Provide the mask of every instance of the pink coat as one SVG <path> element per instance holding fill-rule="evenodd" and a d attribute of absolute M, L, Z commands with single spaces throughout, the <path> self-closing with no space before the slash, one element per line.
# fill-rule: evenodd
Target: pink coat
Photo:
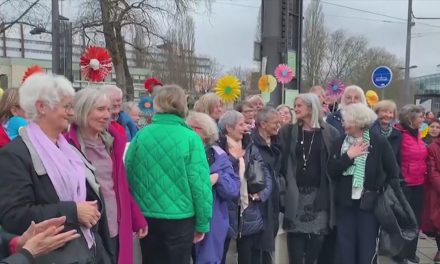
<path fill-rule="evenodd" d="M 114 139 L 112 147 L 111 157 L 113 162 L 113 178 L 118 208 L 119 238 L 119 244 L 118 263 L 133 263 L 133 233 L 148 225 L 139 207 L 134 200 L 131 194 L 127 180 L 125 167 L 123 161 L 123 155 L 127 139 L 122 135 L 112 126 L 110 126 L 108 131 Z M 70 129 L 70 130 L 65 136 L 68 141 L 77 148 L 81 150 L 81 147 L 77 131 L 77 126 L 73 124 Z"/>
<path fill-rule="evenodd" d="M 395 128 L 402 132 L 401 153 L 401 172 L 405 181 L 408 186 L 416 186 L 424 184 L 426 176 L 427 170 L 427 161 L 428 153 L 426 145 L 422 140 L 419 133 L 416 139 L 409 131 L 399 125 Z"/>

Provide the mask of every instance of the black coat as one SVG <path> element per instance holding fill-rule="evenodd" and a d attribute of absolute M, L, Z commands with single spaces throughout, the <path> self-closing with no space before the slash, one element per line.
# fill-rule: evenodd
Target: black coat
<path fill-rule="evenodd" d="M 389 183 L 394 179 L 398 181 L 399 175 L 399 169 L 391 145 L 385 137 L 370 131 L 370 146 L 368 150 L 369 152 L 366 162 L 364 188 L 363 190 L 377 192 L 382 191 L 388 181 Z M 341 155 L 341 149 L 345 136 L 341 136 L 337 141 L 333 148 L 328 165 L 328 172 L 333 179 L 336 185 L 335 194 L 336 205 L 351 206 L 352 202 L 351 196 L 352 192 L 352 182 L 353 176 L 344 176 L 343 172 L 349 168 L 353 164 L 354 160 L 350 159 L 346 153 Z"/>
<path fill-rule="evenodd" d="M 288 232 L 293 229 L 293 224 L 296 217 L 299 196 L 299 192 L 296 180 L 297 165 L 297 161 L 295 152 L 298 138 L 298 124 L 289 124 L 282 127 L 279 132 L 279 137 L 282 148 L 281 174 L 280 181 L 281 204 L 284 205 L 284 213 L 283 228 Z M 333 184 L 327 170 L 322 169 L 320 184 L 314 203 L 315 210 L 328 210 L 330 217 L 329 222 L 330 228 L 334 226 L 335 217 L 334 213 L 333 192 Z M 323 142 L 321 146 L 321 155 L 320 164 L 322 168 L 326 168 L 330 157 L 330 152 L 336 139 L 339 135 L 337 130 L 329 124 L 322 122 L 321 127 Z"/>
<path fill-rule="evenodd" d="M 267 145 L 263 138 L 259 134 L 257 130 L 251 134 L 252 140 L 257 147 L 272 176 L 272 192 L 269 198 L 266 202 L 262 203 L 260 207 L 264 221 L 264 229 L 260 236 L 260 243 L 256 244 L 258 248 L 265 251 L 271 251 L 275 250 L 275 238 L 278 232 L 279 226 L 279 211 L 280 213 L 279 204 L 279 176 L 281 164 L 281 147 L 278 143 L 278 140 L 276 136 L 271 138 L 271 146 Z"/>
<path fill-rule="evenodd" d="M 35 264 L 37 263 L 32 255 L 26 250 L 25 249 L 21 249 L 15 254 L 10 256 L 10 257 L 3 259 L 0 260 L 0 264 Z"/>
<path fill-rule="evenodd" d="M 29 150 L 21 137 L 17 138 L 0 150 L 0 223 L 4 229 L 13 234 L 21 235 L 28 228 L 32 221 L 39 222 L 52 218 L 66 216 L 65 231 L 76 229 L 82 235 L 77 214 L 76 203 L 72 201 L 60 201 L 58 196 L 50 179 L 47 174 L 39 176 L 35 170 Z M 99 226 L 97 225 L 92 228 L 96 240 L 97 248 L 96 252 L 101 251 L 98 255 L 90 257 L 99 259 L 103 256 L 106 257 L 106 252 L 102 252 L 102 242 L 100 236 L 97 232 Z M 98 200 L 102 212 L 103 204 L 97 195 L 87 183 L 87 200 L 90 201 Z M 83 235 L 80 238 L 69 243 L 79 243 L 81 248 L 85 246 L 86 250 L 81 252 L 75 251 L 76 254 L 93 252 L 87 250 L 87 245 Z M 101 219 L 105 218 L 103 213 Z M 98 263 L 96 259 L 93 263 Z"/>

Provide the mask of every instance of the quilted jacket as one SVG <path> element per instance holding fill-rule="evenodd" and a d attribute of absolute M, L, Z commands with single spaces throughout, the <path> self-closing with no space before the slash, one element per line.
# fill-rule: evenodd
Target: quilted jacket
<path fill-rule="evenodd" d="M 401 172 L 405 181 L 408 186 L 418 186 L 424 184 L 427 171 L 427 163 L 428 152 L 427 148 L 425 144 L 420 137 L 420 133 L 416 136 L 412 135 L 410 131 L 401 125 L 396 125 L 396 129 L 402 132 L 401 159 Z"/>
<path fill-rule="evenodd" d="M 139 205 L 143 214 L 147 217 L 163 219 L 182 219 L 195 217 L 195 231 L 204 233 L 208 232 L 210 228 L 209 224 L 211 219 L 213 198 L 210 180 L 210 172 L 203 144 L 199 136 L 187 126 L 183 119 L 173 114 L 155 114 L 150 125 L 139 131 L 132 141 L 126 155 L 126 166 L 128 179 L 135 199 Z"/>

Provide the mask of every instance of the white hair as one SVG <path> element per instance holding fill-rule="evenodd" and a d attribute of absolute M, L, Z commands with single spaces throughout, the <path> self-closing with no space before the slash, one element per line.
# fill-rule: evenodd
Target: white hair
<path fill-rule="evenodd" d="M 308 108 L 310 109 L 311 113 L 311 124 L 312 128 L 321 128 L 320 122 L 322 121 L 322 113 L 321 104 L 319 99 L 317 95 L 312 93 L 306 93 L 302 94 L 299 94 L 295 99 L 295 103 L 297 99 L 301 99 Z"/>
<path fill-rule="evenodd" d="M 28 77 L 19 89 L 19 99 L 21 108 L 25 111 L 26 115 L 29 120 L 35 120 L 38 115 L 35 103 L 38 101 L 42 101 L 47 104 L 51 108 L 60 103 L 63 97 L 72 97 L 75 95 L 75 91 L 70 81 L 63 76 L 49 73 L 37 73 Z"/>
<path fill-rule="evenodd" d="M 219 137 L 218 128 L 215 122 L 209 115 L 204 113 L 191 111 L 188 116 L 186 120 L 187 122 L 194 121 L 198 123 L 201 127 L 208 138 L 208 144 L 212 145 L 217 141 Z"/>
<path fill-rule="evenodd" d="M 87 127 L 87 122 L 88 116 L 91 110 L 97 105 L 103 103 L 103 101 L 107 100 L 110 102 L 109 98 L 102 90 L 93 88 L 86 88 L 81 90 L 75 95 L 74 100 L 74 112 L 73 122 L 81 128 Z"/>
<path fill-rule="evenodd" d="M 128 101 L 128 102 L 123 103 L 122 107 L 122 111 L 126 112 L 124 113 L 129 113 L 133 108 L 138 107 L 138 104 L 136 102 L 132 101 Z"/>
<path fill-rule="evenodd" d="M 243 114 L 235 110 L 228 110 L 223 114 L 219 120 L 218 125 L 219 128 L 222 133 L 227 134 L 227 132 L 226 128 L 229 127 L 235 127 L 240 119 L 240 118 L 244 118 Z"/>
<path fill-rule="evenodd" d="M 361 103 L 355 103 L 344 107 L 341 111 L 342 117 L 345 123 L 348 123 L 362 129 L 367 129 L 371 127 L 377 118 L 377 116 L 375 112 L 366 105 Z"/>
<path fill-rule="evenodd" d="M 105 93 L 111 97 L 112 97 L 113 94 L 118 94 L 121 98 L 123 97 L 123 93 L 121 88 L 120 88 L 115 85 L 104 85 L 102 88 Z"/>
<path fill-rule="evenodd" d="M 349 92 L 353 92 L 351 91 L 357 92 L 361 102 L 360 103 L 367 105 L 366 98 L 364 92 L 361 87 L 360 87 L 356 85 L 351 85 L 346 87 L 343 94 L 341 98 L 341 102 L 339 108 L 343 109 L 342 108 L 347 106 L 347 101 L 346 103 L 345 95 Z"/>

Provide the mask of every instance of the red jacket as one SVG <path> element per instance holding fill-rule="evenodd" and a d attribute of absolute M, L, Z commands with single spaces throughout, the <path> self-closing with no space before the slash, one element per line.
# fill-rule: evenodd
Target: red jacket
<path fill-rule="evenodd" d="M 139 207 L 133 198 L 130 192 L 125 169 L 123 162 L 123 154 L 127 140 L 124 133 L 120 133 L 115 127 L 109 126 L 109 132 L 114 139 L 112 149 L 111 156 L 113 163 L 113 174 L 112 174 L 118 207 L 119 239 L 118 263 L 133 263 L 133 233 L 148 225 Z M 78 138 L 77 126 L 73 123 L 69 131 L 65 136 L 68 142 L 70 143 L 78 149 L 81 150 L 80 142 Z"/>
<path fill-rule="evenodd" d="M 425 232 L 429 232 L 440 233 L 440 141 L 436 140 L 428 146 L 428 175 L 427 180 L 425 186 L 425 199 L 423 216 L 422 221 L 422 230 Z"/>
<path fill-rule="evenodd" d="M 9 137 L 5 131 L 2 124 L 0 124 L 0 148 L 4 147 L 4 146 L 10 142 L 10 138 Z"/>
<path fill-rule="evenodd" d="M 406 129 L 399 125 L 395 128 L 402 132 L 401 153 L 401 172 L 405 181 L 408 186 L 416 186 L 424 184 L 426 176 L 427 168 L 426 162 L 427 160 L 428 152 L 425 144 L 422 140 L 419 133 L 416 138 L 413 134 Z"/>

